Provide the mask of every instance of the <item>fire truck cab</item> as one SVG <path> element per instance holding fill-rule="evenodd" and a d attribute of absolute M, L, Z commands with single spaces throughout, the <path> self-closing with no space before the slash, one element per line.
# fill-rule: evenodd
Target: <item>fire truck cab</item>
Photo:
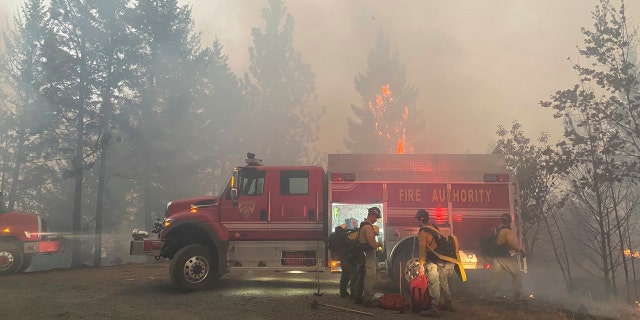
<path fill-rule="evenodd" d="M 6 275 L 24 271 L 30 266 L 34 255 L 47 254 L 52 254 L 62 251 L 64 247 L 64 238 L 56 234 L 43 233 L 42 228 L 42 221 L 40 215 L 22 212 L 8 212 L 0 215 L 0 275 Z"/>
<path fill-rule="evenodd" d="M 130 250 L 132 255 L 149 255 L 171 259 L 170 276 L 179 289 L 187 291 L 199 290 L 212 285 L 213 278 L 218 277 L 228 272 L 230 268 L 253 268 L 291 270 L 317 270 L 325 265 L 326 209 L 326 182 L 323 168 L 318 166 L 263 166 L 260 160 L 250 153 L 245 165 L 234 169 L 227 185 L 217 197 L 205 197 L 173 201 L 168 204 L 164 220 L 157 223 L 154 231 L 160 236 L 156 239 L 147 239 L 149 232 L 134 229 Z"/>

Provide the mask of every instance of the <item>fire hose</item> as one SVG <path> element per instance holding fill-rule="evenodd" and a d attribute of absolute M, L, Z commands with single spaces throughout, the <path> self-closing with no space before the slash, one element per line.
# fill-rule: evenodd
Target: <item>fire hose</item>
<path fill-rule="evenodd" d="M 317 309 L 319 305 L 320 306 L 323 306 L 337 309 L 341 310 L 346 311 L 357 313 L 365 315 L 374 316 L 374 314 L 357 310 L 327 304 L 319 303 L 314 299 L 311 305 L 312 310 L 313 309 Z"/>

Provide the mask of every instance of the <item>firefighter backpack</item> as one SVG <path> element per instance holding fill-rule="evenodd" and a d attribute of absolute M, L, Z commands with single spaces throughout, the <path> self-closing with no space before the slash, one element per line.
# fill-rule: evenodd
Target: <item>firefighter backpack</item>
<path fill-rule="evenodd" d="M 441 260 L 447 263 L 453 264 L 455 272 L 463 283 L 467 280 L 466 274 L 459 255 L 459 247 L 457 237 L 452 234 L 447 237 L 444 235 L 437 229 L 431 226 L 421 227 L 420 231 L 425 231 L 430 233 L 436 241 L 436 246 L 435 251 L 429 247 L 428 250 Z"/>
<path fill-rule="evenodd" d="M 339 225 L 328 237 L 328 248 L 330 251 L 331 259 L 335 261 L 340 261 L 343 253 L 347 253 L 351 248 L 357 244 L 358 230 L 347 230 Z"/>
<path fill-rule="evenodd" d="M 421 311 L 429 309 L 431 305 L 431 298 L 428 292 L 428 280 L 426 274 L 421 274 L 413 278 L 409 283 L 410 294 L 411 304 L 411 310 L 413 313 L 417 313 Z"/>
<path fill-rule="evenodd" d="M 482 256 L 486 258 L 503 257 L 509 256 L 509 249 L 508 244 L 498 245 L 497 242 L 497 236 L 502 228 L 509 228 L 505 226 L 500 226 L 493 232 L 489 235 L 481 238 L 480 243 L 480 252 Z"/>

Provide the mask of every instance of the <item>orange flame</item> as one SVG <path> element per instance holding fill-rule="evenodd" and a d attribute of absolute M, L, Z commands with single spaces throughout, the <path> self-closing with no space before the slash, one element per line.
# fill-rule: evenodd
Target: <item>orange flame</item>
<path fill-rule="evenodd" d="M 624 251 L 624 255 L 627 257 L 636 258 L 640 258 L 640 252 L 637 251 L 633 252 L 632 253 L 630 249 L 625 249 Z"/>
<path fill-rule="evenodd" d="M 405 105 L 401 119 L 401 120 L 392 127 L 391 125 L 383 123 L 381 120 L 386 114 L 388 110 L 388 103 L 393 102 L 393 97 L 389 84 L 381 86 L 381 94 L 375 96 L 375 105 L 371 100 L 368 105 L 371 111 L 372 111 L 375 124 L 376 133 L 380 136 L 385 136 L 388 140 L 397 139 L 396 153 L 399 154 L 410 153 L 414 153 L 414 148 L 410 146 L 407 146 L 406 137 L 406 124 L 410 110 Z"/>

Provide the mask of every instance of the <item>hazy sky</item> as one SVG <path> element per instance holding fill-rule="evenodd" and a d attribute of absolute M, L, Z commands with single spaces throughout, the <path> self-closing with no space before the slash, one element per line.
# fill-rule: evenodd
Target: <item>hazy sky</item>
<path fill-rule="evenodd" d="M 427 119 L 425 126 L 429 145 L 425 147 L 432 153 L 486 153 L 499 124 L 508 126 L 516 119 L 523 123 L 526 134 L 533 138 L 543 131 L 550 132 L 553 141 L 561 138 L 560 123 L 552 118 L 552 112 L 539 106 L 539 100 L 547 100 L 557 90 L 569 88 L 577 79 L 567 58 L 578 59 L 576 46 L 584 44 L 580 27 L 592 28 L 591 14 L 598 0 L 449 0 L 445 1 L 425 0 L 287 0 L 286 4 L 295 21 L 294 47 L 310 65 L 316 76 L 318 103 L 328 108 L 321 127 L 320 146 L 324 152 L 345 152 L 343 141 L 346 134 L 346 118 L 351 115 L 350 105 L 362 103 L 354 88 L 355 74 L 366 72 L 367 56 L 374 43 L 377 31 L 381 26 L 407 67 L 407 81 L 419 90 L 418 108 L 424 109 Z M 251 28 L 265 26 L 260 12 L 267 4 L 267 0 L 180 0 L 182 4 L 191 3 L 197 30 L 202 32 L 203 44 L 210 45 L 216 35 L 223 44 L 233 70 L 239 77 L 248 70 L 248 47 L 252 45 Z M 12 17 L 22 0 L 0 0 L 1 18 Z M 640 2 L 627 0 L 627 16 L 633 25 L 639 26 Z"/>

